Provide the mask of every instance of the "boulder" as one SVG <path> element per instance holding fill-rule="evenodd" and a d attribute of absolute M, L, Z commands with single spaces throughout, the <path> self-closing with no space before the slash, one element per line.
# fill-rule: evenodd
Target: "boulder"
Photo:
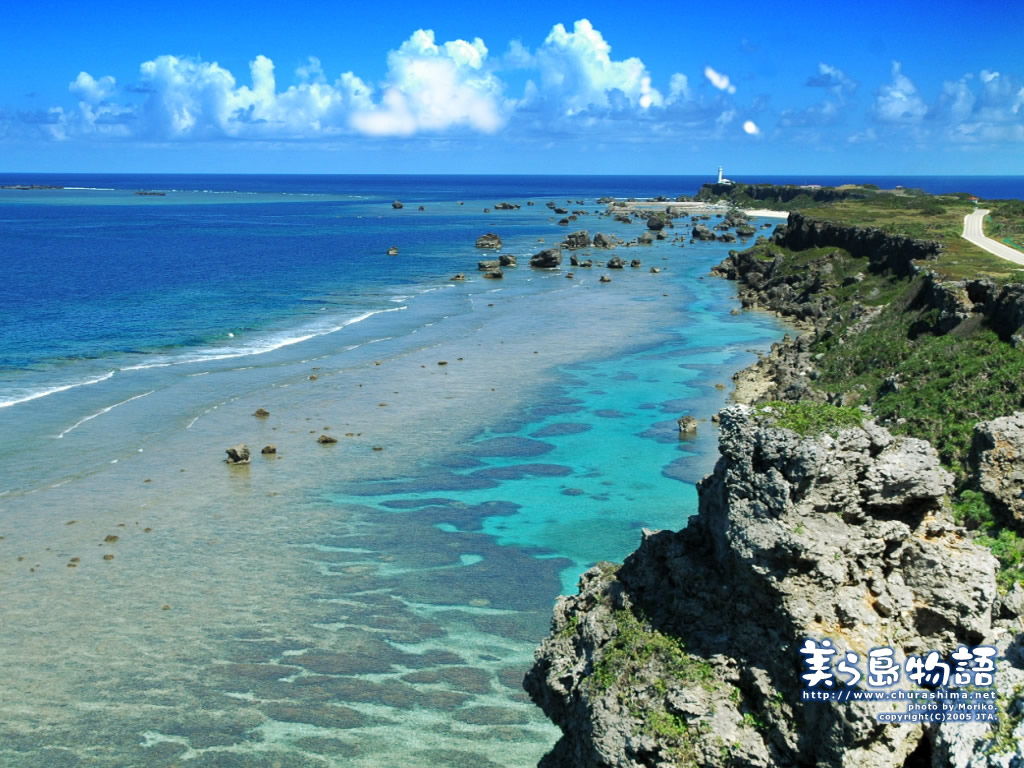
<path fill-rule="evenodd" d="M 494 206 L 494 210 L 513 210 L 521 208 L 519 205 L 506 202 L 500 202 Z"/>
<path fill-rule="evenodd" d="M 606 266 L 611 269 L 623 269 L 625 265 L 624 260 L 619 257 L 615 256 L 608 260 Z"/>
<path fill-rule="evenodd" d="M 333 444 L 338 442 L 337 438 L 326 434 L 322 434 L 318 437 L 317 442 L 321 444 Z"/>
<path fill-rule="evenodd" d="M 466 277 L 464 273 L 459 273 L 450 278 L 450 281 L 465 281 Z"/>
<path fill-rule="evenodd" d="M 677 422 L 680 434 L 692 434 L 696 433 L 698 424 L 697 420 L 692 416 L 688 415 L 678 419 Z"/>
<path fill-rule="evenodd" d="M 477 238 L 474 246 L 478 248 L 499 249 L 502 247 L 502 241 L 499 235 L 492 233 L 487 233 Z"/>
<path fill-rule="evenodd" d="M 655 231 L 661 231 L 665 226 L 665 220 L 657 216 L 652 216 L 647 219 L 647 225 L 648 229 Z"/>
<path fill-rule="evenodd" d="M 575 266 L 583 268 L 589 268 L 593 266 L 593 261 L 589 259 L 585 260 L 581 260 Z"/>
<path fill-rule="evenodd" d="M 609 275 L 605 274 L 600 276 L 599 281 L 601 283 L 609 283 L 611 282 L 611 278 Z"/>
<path fill-rule="evenodd" d="M 558 268 L 562 262 L 562 255 L 560 249 L 546 249 L 531 257 L 530 266 L 536 268 L 542 268 L 549 269 Z"/>
<path fill-rule="evenodd" d="M 246 444 L 238 444 L 226 449 L 227 456 L 226 463 L 233 465 L 241 465 L 250 463 L 250 452 Z"/>
<path fill-rule="evenodd" d="M 568 234 L 562 244 L 562 248 L 575 249 L 588 247 L 592 244 L 587 230 L 581 230 Z"/>
<path fill-rule="evenodd" d="M 706 226 L 702 224 L 698 224 L 693 227 L 691 235 L 693 239 L 707 241 L 715 240 L 715 234 Z"/>
<path fill-rule="evenodd" d="M 613 238 L 602 233 L 596 233 L 593 239 L 593 246 L 597 248 L 610 249 L 616 247 Z"/>
<path fill-rule="evenodd" d="M 261 454 L 266 455 L 273 455 L 277 453 L 276 445 L 270 444 L 261 449 Z"/>
<path fill-rule="evenodd" d="M 478 271 L 488 271 L 498 269 L 501 265 L 500 260 L 496 259 L 494 260 L 483 260 L 478 262 Z"/>
<path fill-rule="evenodd" d="M 630 263 L 630 267 L 633 268 L 638 268 L 642 266 L 642 261 L 639 259 L 633 259 Z"/>
<path fill-rule="evenodd" d="M 392 203 L 392 207 L 395 209 L 401 209 L 404 207 L 403 203 L 397 200 L 396 200 Z"/>
<path fill-rule="evenodd" d="M 503 279 L 504 275 L 501 269 L 495 269 L 484 272 L 485 273 L 481 276 L 486 279 Z"/>
<path fill-rule="evenodd" d="M 396 246 L 392 246 L 387 249 L 387 255 L 392 256 L 398 255 L 399 251 L 398 247 Z"/>
<path fill-rule="evenodd" d="M 253 415 L 257 417 L 267 417 L 271 414 L 267 410 L 261 407 L 256 410 Z"/>
<path fill-rule="evenodd" d="M 517 267 L 517 257 L 513 254 L 502 254 L 499 258 L 499 263 L 501 267 Z"/>
<path fill-rule="evenodd" d="M 660 268 L 656 267 L 651 267 L 650 272 L 650 273 L 655 274 L 660 273 Z"/>
<path fill-rule="evenodd" d="M 641 233 L 637 239 L 638 244 L 643 245 L 651 245 L 654 239 L 653 235 L 650 231 L 646 231 Z"/>

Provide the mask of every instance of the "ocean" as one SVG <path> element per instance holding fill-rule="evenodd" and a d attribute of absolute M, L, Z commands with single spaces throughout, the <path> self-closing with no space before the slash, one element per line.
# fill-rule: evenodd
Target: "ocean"
<path fill-rule="evenodd" d="M 615 255 L 644 262 L 639 268 L 532 270 L 527 259 L 578 228 L 634 240 L 644 227 L 603 216 L 596 198 L 692 194 L 705 179 L 693 177 L 44 176 L 0 174 L 0 185 L 59 185 L 65 189 L 0 190 L 0 308 L 0 596 L 5 614 L 0 630 L 0 764 L 7 766 L 533 766 L 558 736 L 519 686 L 558 595 L 572 591 L 581 572 L 600 560 L 620 561 L 637 545 L 642 528 L 679 528 L 696 509 L 695 483 L 716 461 L 715 429 L 702 420 L 695 438 L 680 439 L 675 419 L 688 414 L 704 420 L 725 404 L 731 376 L 787 330 L 772 316 L 737 311 L 734 285 L 707 275 L 733 245 L 689 242 L 683 223 L 650 246 L 617 247 Z M 1024 178 L 855 180 L 998 197 L 1024 197 Z M 482 279 L 475 264 L 493 253 L 473 247 L 484 232 L 496 232 L 520 262 L 499 281 Z M 227 466 L 224 450 L 240 442 L 250 446 L 251 464 Z M 567 229 L 544 203 L 582 212 Z M 589 258 L 603 261 L 613 253 L 586 248 Z"/>

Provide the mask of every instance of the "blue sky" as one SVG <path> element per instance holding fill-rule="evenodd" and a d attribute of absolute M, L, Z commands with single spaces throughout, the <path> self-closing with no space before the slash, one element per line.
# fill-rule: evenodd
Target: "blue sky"
<path fill-rule="evenodd" d="M 46 172 L 603 173 L 705 173 L 721 164 L 736 174 L 1024 174 L 1024 3 L 973 2 L 746 3 L 602 2 L 415 3 L 398 0 L 380 4 L 229 2 L 140 3 L 136 1 L 73 4 L 8 3 L 0 18 L 0 171 Z"/>

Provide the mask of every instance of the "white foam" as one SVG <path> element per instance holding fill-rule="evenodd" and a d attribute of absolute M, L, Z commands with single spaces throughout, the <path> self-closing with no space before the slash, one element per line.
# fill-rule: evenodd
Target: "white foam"
<path fill-rule="evenodd" d="M 102 409 L 95 413 L 82 419 L 56 436 L 55 439 L 61 439 L 67 434 L 83 424 L 104 414 L 109 412 L 115 408 L 130 402 L 152 394 L 155 390 L 150 391 L 139 395 L 137 395 Z"/>
<path fill-rule="evenodd" d="M 140 370 L 214 361 L 264 354 L 321 336 L 328 335 L 365 320 L 375 315 L 408 309 L 405 305 L 393 308 L 369 311 L 326 328 L 318 329 L 299 336 L 287 336 L 267 339 L 248 347 L 227 347 L 183 355 L 175 359 L 164 361 L 154 361 L 126 367 L 119 370 L 125 371 Z"/>
<path fill-rule="evenodd" d="M 8 407 L 37 399 L 53 394 L 82 386 L 86 386 L 102 382 L 111 378 L 117 371 L 111 371 L 104 375 L 93 379 L 45 388 L 20 395 L 16 395 L 4 400 L 0 400 L 0 408 Z"/>

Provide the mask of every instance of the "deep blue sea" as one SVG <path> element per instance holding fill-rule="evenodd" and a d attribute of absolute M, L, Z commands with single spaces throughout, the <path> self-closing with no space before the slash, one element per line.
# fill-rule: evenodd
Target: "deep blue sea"
<path fill-rule="evenodd" d="M 625 558 L 645 528 L 681 527 L 696 508 L 695 483 L 717 457 L 711 414 L 725 403 L 732 375 L 786 331 L 775 317 L 739 311 L 732 284 L 707 275 L 731 246 L 690 242 L 682 226 L 650 246 L 634 244 L 644 224 L 614 222 L 597 198 L 694 194 L 701 177 L 78 176 L 0 175 L 0 185 L 62 185 L 60 190 L 0 190 L 0 534 L 0 675 L 0 766 L 529 766 L 554 743 L 557 734 L 521 692 L 520 682 L 548 625 L 553 603 L 594 562 Z M 618 236 L 617 256 L 643 262 L 637 268 L 530 270 L 528 258 L 578 228 Z M 897 184 L 990 197 L 1024 197 L 1023 178 L 775 177 L 748 181 Z M 485 232 L 496 232 L 520 262 L 499 281 L 480 278 L 476 261 L 494 256 L 473 246 Z M 224 448 L 244 441 L 254 453 L 249 465 L 226 466 Z M 686 413 L 702 419 L 696 439 L 680 440 L 675 420 Z M 567 229 L 545 203 L 579 213 Z M 612 254 L 586 248 L 584 257 L 601 263 Z"/>

